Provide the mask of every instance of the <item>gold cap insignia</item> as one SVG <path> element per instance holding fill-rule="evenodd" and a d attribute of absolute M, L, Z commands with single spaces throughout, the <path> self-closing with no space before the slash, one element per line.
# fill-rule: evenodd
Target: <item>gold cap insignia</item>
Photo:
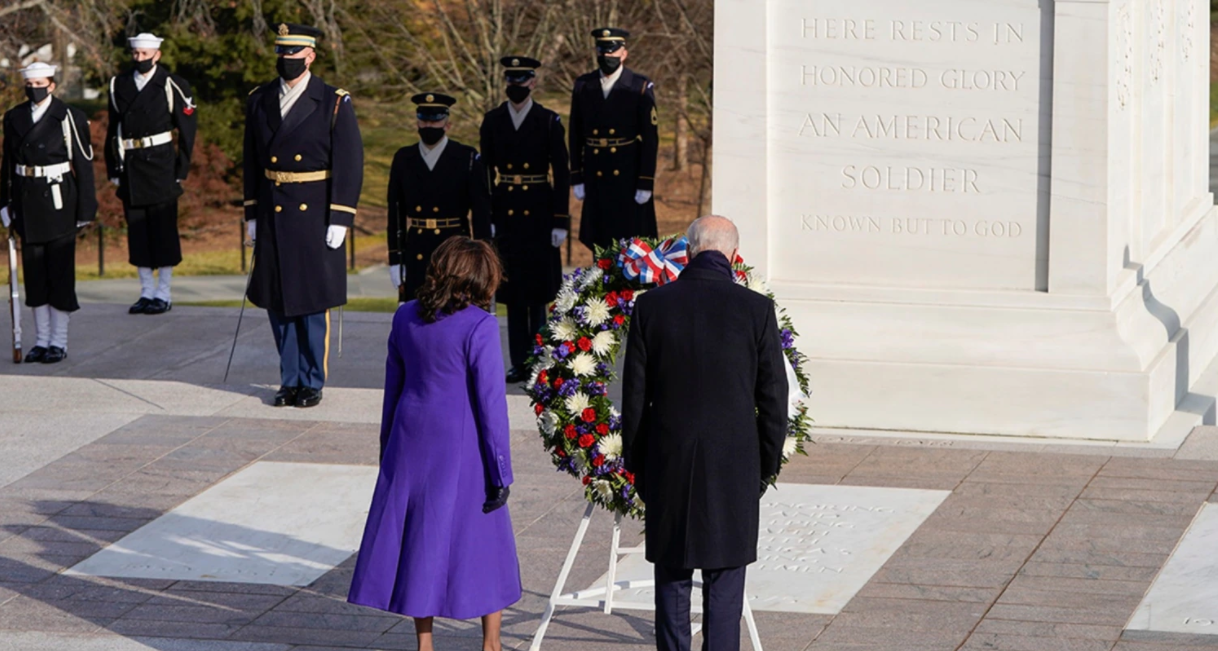
<path fill-rule="evenodd" d="M 434 102 L 434 95 L 428 94 L 425 99 L 428 102 Z"/>
<path fill-rule="evenodd" d="M 606 29 L 602 31 L 602 35 L 606 37 L 610 36 L 611 35 L 611 31 L 607 29 Z"/>
<path fill-rule="evenodd" d="M 281 23 L 278 27 L 278 36 L 288 36 L 290 32 L 289 27 L 285 23 Z"/>
<path fill-rule="evenodd" d="M 521 64 L 520 63 L 519 59 L 514 58 L 513 60 L 512 58 L 512 66 L 518 66 Z"/>

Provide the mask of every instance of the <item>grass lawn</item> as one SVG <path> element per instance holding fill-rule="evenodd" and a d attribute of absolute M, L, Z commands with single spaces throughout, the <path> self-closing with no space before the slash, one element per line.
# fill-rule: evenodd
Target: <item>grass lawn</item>
<path fill-rule="evenodd" d="M 359 297 L 349 299 L 345 307 L 346 311 L 359 312 L 394 313 L 399 305 L 397 299 L 392 297 L 382 298 L 369 298 Z M 241 300 L 220 300 L 218 301 L 184 302 L 175 302 L 176 305 L 211 307 L 241 307 Z M 506 316 L 506 306 L 496 303 L 496 310 L 497 316 Z"/>

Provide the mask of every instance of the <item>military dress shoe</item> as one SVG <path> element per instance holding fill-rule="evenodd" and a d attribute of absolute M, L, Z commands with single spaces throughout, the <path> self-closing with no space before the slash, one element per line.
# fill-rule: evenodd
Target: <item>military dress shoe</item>
<path fill-rule="evenodd" d="M 48 348 L 41 346 L 35 346 L 25 355 L 24 360 L 25 363 L 36 363 L 44 361 L 45 358 L 48 352 Z"/>
<path fill-rule="evenodd" d="M 294 406 L 296 402 L 298 391 L 298 387 L 288 387 L 284 386 L 279 389 L 274 398 L 274 407 Z"/>
<path fill-rule="evenodd" d="M 129 314 L 143 314 L 152 303 L 152 299 L 142 297 L 129 308 Z"/>
<path fill-rule="evenodd" d="M 67 358 L 66 350 L 57 346 L 51 346 L 41 361 L 43 364 L 50 364 L 57 363 Z"/>
<path fill-rule="evenodd" d="M 323 395 L 321 389 L 315 389 L 303 387 L 298 390 L 295 406 L 299 408 L 309 408 L 318 405 L 322 400 Z"/>
<path fill-rule="evenodd" d="M 171 310 L 172 304 L 161 299 L 152 299 L 152 300 L 149 306 L 144 309 L 144 314 L 153 315 L 157 315 L 165 313 Z"/>
<path fill-rule="evenodd" d="M 514 366 L 509 369 L 506 375 L 506 384 L 518 384 L 524 382 L 528 379 L 526 372 L 518 367 Z"/>

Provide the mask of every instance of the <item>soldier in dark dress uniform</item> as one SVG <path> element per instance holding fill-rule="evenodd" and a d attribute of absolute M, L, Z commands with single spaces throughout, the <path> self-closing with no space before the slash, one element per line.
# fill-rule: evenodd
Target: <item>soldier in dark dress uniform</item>
<path fill-rule="evenodd" d="M 544 321 L 546 305 L 554 300 L 561 282 L 561 264 L 560 247 L 567 237 L 569 228 L 569 164 L 564 129 L 559 115 L 535 102 L 530 96 L 537 83 L 535 71 L 542 63 L 528 57 L 511 56 L 500 59 L 505 71 L 508 101 L 487 113 L 481 127 L 481 154 L 492 182 L 492 225 L 496 243 L 505 267 L 506 279 L 496 298 L 507 306 L 509 359 L 512 365 L 506 377 L 509 383 L 523 382 L 527 377 L 525 362 L 533 347 L 533 335 L 539 331 Z"/>
<path fill-rule="evenodd" d="M 134 62 L 133 69 L 110 80 L 109 123 L 105 148 L 106 168 L 111 182 L 118 187 L 117 194 L 123 203 L 128 230 L 129 263 L 137 267 L 141 288 L 140 299 L 128 309 L 130 314 L 161 314 L 172 308 L 171 281 L 173 267 L 182 261 L 178 224 L 178 199 L 183 192 L 181 184 L 188 176 L 197 126 L 196 108 L 189 83 L 159 64 L 161 38 L 144 33 L 128 39 Z M 155 269 L 159 280 L 152 279 Z M 172 134 L 177 130 L 176 144 Z"/>
<path fill-rule="evenodd" d="M 26 304 L 34 311 L 36 343 L 23 360 L 29 362 L 56 363 L 66 358 L 70 313 L 79 309 L 75 289 L 75 243 L 77 231 L 94 220 L 97 210 L 89 125 L 84 113 L 53 97 L 55 66 L 36 62 L 21 71 L 29 100 L 9 110 L 3 117 L 3 155 L 0 161 L 0 223 L 15 230 L 21 241 Z"/>
<path fill-rule="evenodd" d="M 328 369 L 330 310 L 347 302 L 346 264 L 342 245 L 354 220 L 363 178 L 363 147 L 351 99 L 347 91 L 330 86 L 309 73 L 320 29 L 280 23 L 275 40 L 279 78 L 254 90 L 247 101 L 244 152 L 245 217 L 255 246 L 249 299 L 268 312 L 280 357 L 281 387 L 274 400 L 276 406 L 312 407 L 320 402 Z"/>
<path fill-rule="evenodd" d="M 616 28 L 598 28 L 591 33 L 596 40 L 599 70 L 580 76 L 575 82 L 571 104 L 570 153 L 575 197 L 583 202 L 580 241 L 590 248 L 597 246 L 614 246 L 622 238 L 657 235 L 656 213 L 652 197 L 658 150 L 658 120 L 652 82 L 646 77 L 623 67 L 628 54 L 625 41 L 630 33 Z"/>
<path fill-rule="evenodd" d="M 450 139 L 445 135 L 450 126 L 449 109 L 456 102 L 455 98 L 439 93 L 420 93 L 410 99 L 416 106 L 420 143 L 403 147 L 396 152 L 391 166 L 388 189 L 388 222 L 390 275 L 402 301 L 412 300 L 425 277 L 432 253 L 444 241 L 455 234 L 485 240 L 490 240 L 490 199 L 485 168 L 479 154 L 474 148 Z"/>

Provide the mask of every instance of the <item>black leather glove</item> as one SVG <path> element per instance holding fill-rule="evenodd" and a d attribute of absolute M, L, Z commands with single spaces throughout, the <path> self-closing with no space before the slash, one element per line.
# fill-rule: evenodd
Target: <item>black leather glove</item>
<path fill-rule="evenodd" d="M 508 499 L 510 494 L 510 488 L 506 487 L 492 487 L 487 490 L 487 499 L 482 508 L 484 514 L 492 512 L 506 505 Z"/>

